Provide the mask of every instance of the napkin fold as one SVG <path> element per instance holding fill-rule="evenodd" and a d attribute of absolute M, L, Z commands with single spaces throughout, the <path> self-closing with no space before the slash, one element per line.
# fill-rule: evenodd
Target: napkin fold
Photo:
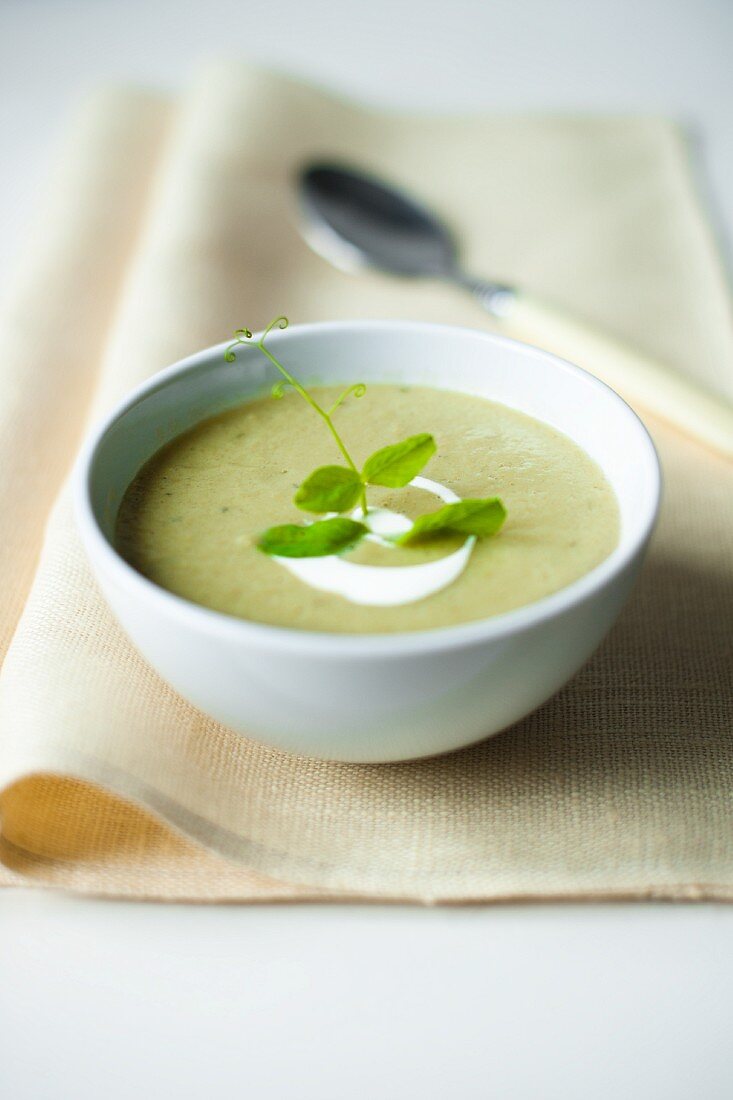
<path fill-rule="evenodd" d="M 149 373 L 242 327 L 258 328 L 283 311 L 295 322 L 342 317 L 409 317 L 491 328 L 490 318 L 456 289 L 373 274 L 351 277 L 337 272 L 304 245 L 297 230 L 292 177 L 304 159 L 333 157 L 365 165 L 414 191 L 455 225 L 469 268 L 522 285 L 733 397 L 733 346 L 728 293 L 711 237 L 694 194 L 683 138 L 671 124 L 655 118 L 410 118 L 365 110 L 293 81 L 234 64 L 207 67 L 180 103 L 134 91 L 105 92 L 85 107 L 65 142 L 44 215 L 0 323 L 0 503 L 3 519 L 0 637 L 7 652 L 0 677 L 0 877 L 97 893 L 171 899 L 401 898 L 425 901 L 587 897 L 732 897 L 733 893 L 733 738 L 730 640 L 733 635 L 733 471 L 729 464 L 651 422 L 666 474 L 666 503 L 643 579 L 610 639 L 570 685 L 535 714 L 497 738 L 445 758 L 406 764 L 357 766 L 316 762 L 280 754 L 237 736 L 188 706 L 156 677 L 123 637 L 94 586 L 76 535 L 64 481 L 87 414 L 93 418 Z"/>

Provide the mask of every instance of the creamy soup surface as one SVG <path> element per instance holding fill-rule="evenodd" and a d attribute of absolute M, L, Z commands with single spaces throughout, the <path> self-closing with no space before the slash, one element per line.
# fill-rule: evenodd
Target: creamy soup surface
<path fill-rule="evenodd" d="M 422 431 L 433 433 L 438 450 L 421 473 L 465 498 L 499 495 L 508 509 L 506 524 L 496 536 L 478 541 L 466 569 L 452 585 L 418 602 L 394 607 L 364 606 L 309 586 L 256 548 L 257 535 L 274 524 L 306 522 L 310 517 L 291 502 L 298 484 L 318 466 L 343 462 L 322 420 L 292 391 L 278 401 L 269 396 L 243 404 L 195 426 L 161 449 L 141 470 L 127 491 L 118 515 L 116 545 L 128 562 L 153 582 L 195 603 L 248 620 L 299 629 L 353 633 L 415 631 L 483 619 L 530 603 L 571 583 L 605 559 L 618 543 L 619 519 L 616 498 L 599 467 L 570 439 L 536 419 L 480 397 L 428 388 L 374 384 L 361 399 L 350 399 L 335 413 L 339 430 L 358 465 L 377 449 Z M 393 568 L 436 559 L 456 549 L 464 540 L 450 535 L 418 546 L 395 550 L 364 542 L 346 556 L 347 560 Z M 441 500 L 423 490 L 410 487 L 398 490 L 369 488 L 369 505 L 391 508 L 412 518 L 441 507 Z M 337 398 L 340 388 L 314 387 L 312 391 L 326 408 Z"/>

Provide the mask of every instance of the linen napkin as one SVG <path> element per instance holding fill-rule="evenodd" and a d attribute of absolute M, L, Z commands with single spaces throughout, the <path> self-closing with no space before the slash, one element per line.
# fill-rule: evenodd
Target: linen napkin
<path fill-rule="evenodd" d="M 0 439 L 3 587 L 0 627 L 9 646 L 0 678 L 0 771 L 3 879 L 105 894 L 174 899 L 396 898 L 429 901 L 588 897 L 732 897 L 733 893 L 733 748 L 731 646 L 733 617 L 733 472 L 729 464 L 651 422 L 666 474 L 666 503 L 644 577 L 610 639 L 568 687 L 528 719 L 492 740 L 450 756 L 416 763 L 360 766 L 316 762 L 280 754 L 237 736 L 188 706 L 158 679 L 123 637 L 94 586 L 75 532 L 65 488 L 48 514 L 77 442 L 94 385 L 92 418 L 139 380 L 183 355 L 285 312 L 293 322 L 342 317 L 408 317 L 490 327 L 490 321 L 470 299 L 438 284 L 404 282 L 377 274 L 347 277 L 310 252 L 297 233 L 292 177 L 302 160 L 328 156 L 362 164 L 413 190 L 457 228 L 467 265 L 479 273 L 515 281 L 733 397 L 733 338 L 725 280 L 693 188 L 683 140 L 673 125 L 658 119 L 522 117 L 420 118 L 374 113 L 286 79 L 235 64 L 207 67 L 179 104 L 137 92 L 107 92 L 87 106 L 66 140 L 45 216 L 1 324 L 3 429 Z"/>

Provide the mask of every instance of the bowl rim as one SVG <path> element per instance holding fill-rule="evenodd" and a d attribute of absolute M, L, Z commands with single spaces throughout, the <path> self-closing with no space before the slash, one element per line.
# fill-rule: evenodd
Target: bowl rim
<path fill-rule="evenodd" d="M 280 338 L 294 339 L 298 334 L 342 330 L 358 335 L 362 331 L 440 331 L 457 335 L 470 333 L 494 345 L 521 349 L 522 354 L 544 360 L 548 367 L 580 377 L 623 411 L 646 452 L 652 482 L 650 507 L 634 538 L 624 547 L 618 545 L 601 563 L 568 585 L 534 602 L 491 617 L 429 629 L 383 633 L 348 633 L 307 630 L 255 622 L 204 607 L 175 594 L 150 581 L 126 562 L 102 532 L 91 502 L 91 485 L 96 455 L 108 431 L 133 408 L 149 396 L 221 354 L 233 343 L 229 340 L 204 348 L 153 374 L 112 406 L 94 425 L 83 443 L 72 474 L 74 514 L 88 558 L 95 573 L 98 564 L 124 589 L 137 594 L 168 617 L 177 617 L 197 631 L 282 650 L 315 652 L 345 659 L 360 655 L 371 656 L 461 648 L 488 641 L 499 640 L 527 630 L 576 607 L 608 585 L 634 561 L 648 543 L 658 517 L 661 494 L 661 471 L 658 456 L 649 432 L 637 414 L 615 390 L 589 372 L 551 353 L 506 336 L 464 326 L 419 321 L 371 320 L 313 322 L 288 326 Z M 261 333 L 254 332 L 253 345 Z"/>

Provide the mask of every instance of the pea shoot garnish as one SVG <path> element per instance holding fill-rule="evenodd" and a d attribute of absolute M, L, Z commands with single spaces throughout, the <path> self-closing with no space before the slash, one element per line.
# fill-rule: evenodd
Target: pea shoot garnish
<path fill-rule="evenodd" d="M 272 396 L 280 399 L 289 386 L 322 418 L 346 465 L 322 465 L 308 475 L 300 485 L 293 499 L 296 506 L 306 512 L 327 517 L 304 524 L 287 524 L 271 527 L 259 537 L 257 544 L 260 551 L 273 556 L 299 558 L 342 554 L 356 546 L 369 533 L 367 487 L 404 488 L 417 477 L 437 450 L 432 434 L 423 432 L 377 450 L 358 468 L 334 423 L 333 416 L 348 397 L 362 398 L 367 390 L 363 383 L 352 384 L 343 391 L 329 408 L 323 408 L 315 398 L 266 346 L 266 340 L 273 328 L 286 329 L 288 319 L 281 316 L 272 321 L 255 344 L 283 377 L 272 389 Z M 392 540 L 395 545 L 409 546 L 447 532 L 482 538 L 498 533 L 506 517 L 506 509 L 498 497 L 463 500 L 418 517 L 408 531 Z M 236 359 L 236 347 L 253 341 L 253 333 L 245 328 L 236 331 L 234 340 L 223 356 L 228 363 Z"/>

